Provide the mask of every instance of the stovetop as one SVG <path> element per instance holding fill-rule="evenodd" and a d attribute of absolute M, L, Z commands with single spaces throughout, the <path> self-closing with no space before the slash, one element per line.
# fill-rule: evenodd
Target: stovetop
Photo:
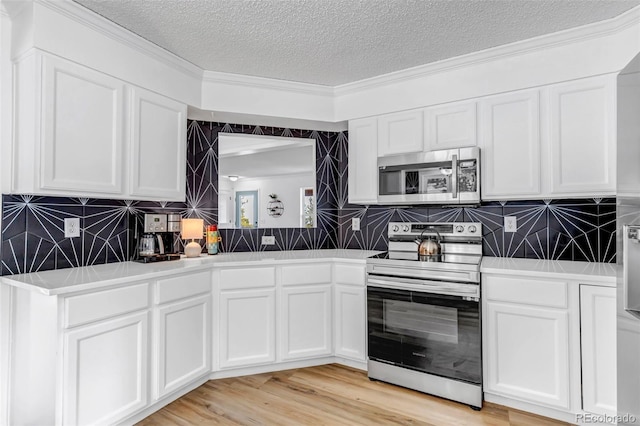
<path fill-rule="evenodd" d="M 482 258 L 482 255 L 470 254 L 447 253 L 436 255 L 432 255 L 428 256 L 420 255 L 416 251 L 412 252 L 396 251 L 382 253 L 369 257 L 369 259 L 382 260 L 382 261 L 386 260 L 392 262 L 396 260 L 407 261 L 412 261 L 418 263 L 434 263 L 457 264 L 475 265 L 479 266 Z"/>

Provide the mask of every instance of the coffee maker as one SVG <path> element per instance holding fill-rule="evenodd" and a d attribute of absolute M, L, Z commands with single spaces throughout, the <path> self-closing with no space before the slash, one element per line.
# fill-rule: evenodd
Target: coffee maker
<path fill-rule="evenodd" d="M 141 236 L 136 232 L 138 240 L 135 260 L 139 262 L 146 263 L 179 259 L 180 255 L 175 251 L 175 242 L 176 234 L 180 232 L 181 216 L 177 214 L 144 214 L 144 232 Z"/>

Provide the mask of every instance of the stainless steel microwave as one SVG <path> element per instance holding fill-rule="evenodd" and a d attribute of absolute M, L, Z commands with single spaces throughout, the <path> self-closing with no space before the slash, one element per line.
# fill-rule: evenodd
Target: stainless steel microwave
<path fill-rule="evenodd" d="M 378 158 L 378 203 L 383 204 L 405 205 L 410 204 L 480 204 L 480 150 L 476 147 L 454 149 L 384 157 Z"/>

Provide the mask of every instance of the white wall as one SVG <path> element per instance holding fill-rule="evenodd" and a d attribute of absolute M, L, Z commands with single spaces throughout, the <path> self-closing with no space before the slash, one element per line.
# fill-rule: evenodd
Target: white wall
<path fill-rule="evenodd" d="M 304 187 L 314 188 L 315 194 L 315 173 L 309 174 L 301 174 L 255 179 L 240 179 L 232 184 L 234 191 L 259 190 L 259 198 L 258 217 L 259 228 L 300 228 L 300 189 Z M 268 215 L 267 208 L 268 203 L 271 199 L 268 195 L 273 193 L 277 194 L 278 198 L 284 205 L 284 212 L 282 216 L 278 217 L 272 217 Z M 233 198 L 235 201 L 235 194 Z"/>

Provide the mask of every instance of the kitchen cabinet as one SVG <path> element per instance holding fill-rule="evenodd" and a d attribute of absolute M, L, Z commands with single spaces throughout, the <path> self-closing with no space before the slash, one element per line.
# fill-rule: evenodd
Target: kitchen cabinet
<path fill-rule="evenodd" d="M 365 285 L 366 275 L 366 267 L 362 265 L 353 265 L 336 263 L 335 268 L 334 301 L 334 350 L 336 356 L 366 363 L 366 289 Z"/>
<path fill-rule="evenodd" d="M 354 204 L 368 204 L 377 202 L 378 182 L 378 170 L 377 166 L 378 148 L 378 131 L 376 118 L 364 118 L 366 119 L 353 120 L 349 121 L 348 162 L 348 202 Z"/>
<path fill-rule="evenodd" d="M 283 266 L 281 271 L 280 308 L 279 327 L 280 359 L 285 360 L 291 360 L 311 357 L 328 356 L 332 354 L 332 265 L 328 263 L 315 263 L 306 265 Z"/>
<path fill-rule="evenodd" d="M 529 198 L 541 195 L 541 152 L 539 102 L 539 94 L 537 90 L 529 90 L 479 99 L 480 118 L 479 123 L 479 145 L 481 149 L 482 173 L 482 199 L 490 199 Z"/>
<path fill-rule="evenodd" d="M 385 115 L 378 117 L 378 157 L 392 155 L 423 152 L 423 114 L 422 110 L 408 111 Z"/>
<path fill-rule="evenodd" d="M 63 425 L 110 424 L 119 422 L 147 405 L 149 399 L 147 382 L 149 337 L 149 312 L 143 311 L 71 330 L 65 334 L 63 351 L 65 355 L 63 413 Z"/>
<path fill-rule="evenodd" d="M 430 107 L 425 109 L 424 116 L 424 150 L 427 151 L 475 146 L 477 145 L 477 106 L 475 101 Z"/>
<path fill-rule="evenodd" d="M 274 267 L 254 267 L 252 268 L 233 268 L 220 271 L 219 318 L 219 362 L 220 368 L 241 367 L 276 362 L 276 327 L 275 323 L 276 277 Z"/>
<path fill-rule="evenodd" d="M 615 97 L 616 77 L 610 75 L 585 79 L 549 86 L 550 110 L 550 141 L 551 147 L 549 160 L 551 179 L 551 193 L 554 197 L 587 194 L 592 196 L 603 195 L 614 195 L 616 188 L 616 101 Z"/>
<path fill-rule="evenodd" d="M 35 49 L 16 63 L 16 108 L 14 116 L 16 131 L 12 142 L 13 152 L 11 192 L 16 193 L 120 199 L 138 199 L 184 201 L 186 190 L 186 105 L 142 89 L 108 75 L 70 61 Z"/>
<path fill-rule="evenodd" d="M 179 276 L 159 280 L 157 284 L 158 303 L 155 316 L 157 323 L 155 324 L 156 336 L 154 341 L 157 362 L 155 369 L 156 384 L 155 399 L 161 398 L 189 383 L 207 375 L 211 369 L 211 274 L 207 271 Z"/>
<path fill-rule="evenodd" d="M 186 139 L 187 107 L 183 104 L 141 88 L 133 88 L 132 92 L 131 143 L 130 167 L 132 179 L 130 193 L 134 198 L 149 197 L 160 200 L 184 200 L 186 188 Z M 176 158 L 185 160 L 176 163 Z"/>
<path fill-rule="evenodd" d="M 485 392 L 490 392 L 563 410 L 570 410 L 570 386 L 569 325 L 570 317 L 567 307 L 567 284 L 562 282 L 506 277 L 489 276 L 484 278 L 483 335 L 485 350 Z"/>
<path fill-rule="evenodd" d="M 613 416 L 617 415 L 616 406 L 616 303 L 616 289 L 612 288 L 590 285 L 581 285 L 580 290 L 582 381 L 582 407 L 584 411 L 595 414 Z"/>

